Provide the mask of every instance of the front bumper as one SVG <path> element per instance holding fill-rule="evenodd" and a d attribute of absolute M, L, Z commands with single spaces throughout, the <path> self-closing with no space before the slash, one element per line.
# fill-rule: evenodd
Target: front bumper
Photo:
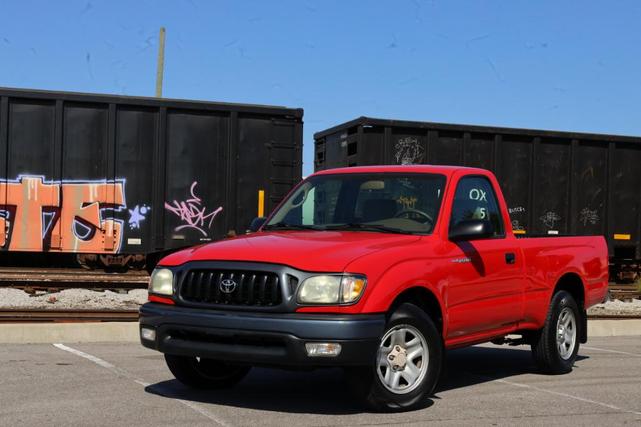
<path fill-rule="evenodd" d="M 288 313 L 254 313 L 197 309 L 153 303 L 147 303 L 140 308 L 140 327 L 155 329 L 156 334 L 155 341 L 141 340 L 143 346 L 169 354 L 195 356 L 251 365 L 294 367 L 339 366 L 369 365 L 374 360 L 385 325 L 384 314 L 349 315 Z M 338 356 L 311 357 L 306 354 L 305 343 L 328 342 L 341 344 L 341 352 Z"/>

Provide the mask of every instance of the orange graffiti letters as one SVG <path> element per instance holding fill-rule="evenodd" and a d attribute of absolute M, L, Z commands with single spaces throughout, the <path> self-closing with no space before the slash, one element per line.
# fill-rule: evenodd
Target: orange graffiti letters
<path fill-rule="evenodd" d="M 0 246 L 6 245 L 8 236 L 10 250 L 25 251 L 56 250 L 70 252 L 115 253 L 120 247 L 122 232 L 122 221 L 102 217 L 101 210 L 109 208 L 117 210 L 126 206 L 124 194 L 124 182 L 60 182 L 46 183 L 41 176 L 24 176 L 14 182 L 0 182 Z"/>

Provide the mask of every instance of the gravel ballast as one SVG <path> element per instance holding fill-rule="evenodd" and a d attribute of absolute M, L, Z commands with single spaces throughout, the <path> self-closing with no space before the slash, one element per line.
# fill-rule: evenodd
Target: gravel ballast
<path fill-rule="evenodd" d="M 54 310 L 61 309 L 114 309 L 125 310 L 130 309 L 134 310 L 147 301 L 147 289 L 138 289 L 132 290 L 127 293 L 118 293 L 106 290 L 101 292 L 84 289 L 68 289 L 53 293 L 48 293 L 35 296 L 27 293 L 19 289 L 5 288 L 0 288 L 0 308 L 50 309 Z"/>
<path fill-rule="evenodd" d="M 618 300 L 612 300 L 605 303 L 596 305 L 588 309 L 588 315 L 595 316 L 635 316 L 641 315 L 641 300 L 635 299 L 630 302 L 625 302 Z"/>

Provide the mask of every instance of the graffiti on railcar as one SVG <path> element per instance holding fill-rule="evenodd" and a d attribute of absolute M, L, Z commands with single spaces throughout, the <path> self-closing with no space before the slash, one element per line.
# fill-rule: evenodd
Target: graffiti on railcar
<path fill-rule="evenodd" d="M 593 210 L 586 207 L 580 211 L 579 216 L 579 220 L 584 226 L 588 226 L 588 224 L 595 225 L 599 223 L 600 219 L 597 210 Z"/>
<path fill-rule="evenodd" d="M 186 229 L 192 229 L 197 231 L 207 238 L 208 234 L 206 230 L 210 229 L 216 216 L 223 210 L 222 206 L 212 210 L 209 210 L 201 198 L 197 196 L 195 190 L 198 183 L 195 180 L 190 187 L 190 193 L 187 199 L 179 201 L 174 199 L 171 204 L 166 201 L 164 205 L 167 210 L 178 216 L 182 224 L 178 226 L 173 230 L 177 232 Z"/>
<path fill-rule="evenodd" d="M 562 219 L 556 212 L 552 211 L 548 211 L 538 219 L 548 228 L 554 228 L 557 222 L 558 222 Z"/>
<path fill-rule="evenodd" d="M 517 214 L 523 214 L 527 211 L 526 210 L 525 208 L 521 206 L 516 206 L 518 207 L 510 207 L 509 206 L 508 211 L 510 215 Z"/>
<path fill-rule="evenodd" d="M 512 226 L 512 230 L 517 232 L 519 231 L 523 231 L 525 230 L 523 226 L 520 224 L 519 220 L 512 220 L 511 222 Z"/>
<path fill-rule="evenodd" d="M 22 175 L 15 180 L 0 182 L 0 247 L 8 246 L 9 250 L 84 252 L 101 253 L 115 253 L 120 249 L 122 241 L 123 221 L 113 217 L 114 213 L 122 210 L 126 207 L 125 196 L 125 179 L 86 181 L 65 180 L 59 181 L 46 181 L 44 176 Z"/>
<path fill-rule="evenodd" d="M 144 205 L 137 205 L 132 209 L 128 210 L 130 216 L 128 221 L 129 227 L 132 230 L 136 229 L 140 229 L 141 222 L 145 220 L 147 215 L 151 209 L 149 206 L 142 204 Z"/>
<path fill-rule="evenodd" d="M 398 203 L 405 209 L 413 209 L 417 206 L 416 205 L 418 199 L 416 197 L 406 196 L 401 196 L 395 201 Z"/>
<path fill-rule="evenodd" d="M 395 145 L 395 158 L 397 163 L 403 165 L 417 164 L 422 162 L 425 152 L 425 150 L 416 138 L 408 137 L 399 139 Z"/>

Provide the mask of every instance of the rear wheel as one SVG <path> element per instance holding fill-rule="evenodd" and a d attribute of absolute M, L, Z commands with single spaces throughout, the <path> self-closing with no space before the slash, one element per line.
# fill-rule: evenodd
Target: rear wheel
<path fill-rule="evenodd" d="M 350 381 L 371 409 L 381 411 L 401 411 L 415 409 L 424 404 L 435 388 L 440 372 L 443 354 L 441 337 L 435 325 L 426 313 L 413 304 L 405 303 L 398 307 L 390 317 L 385 332 L 381 338 L 375 359 L 370 367 L 353 368 L 348 371 Z"/>
<path fill-rule="evenodd" d="M 581 324 L 580 319 L 581 314 L 572 295 L 565 291 L 559 291 L 553 296 L 544 327 L 536 337 L 531 347 L 535 361 L 542 371 L 552 374 L 561 374 L 570 372 L 576 359 L 580 345 L 579 341 Z"/>
<path fill-rule="evenodd" d="M 217 360 L 186 356 L 180 356 L 165 354 L 165 359 L 168 367 L 177 380 L 190 387 L 204 389 L 211 389 L 228 388 L 232 387 L 243 379 L 251 369 L 249 366 L 234 365 Z"/>

